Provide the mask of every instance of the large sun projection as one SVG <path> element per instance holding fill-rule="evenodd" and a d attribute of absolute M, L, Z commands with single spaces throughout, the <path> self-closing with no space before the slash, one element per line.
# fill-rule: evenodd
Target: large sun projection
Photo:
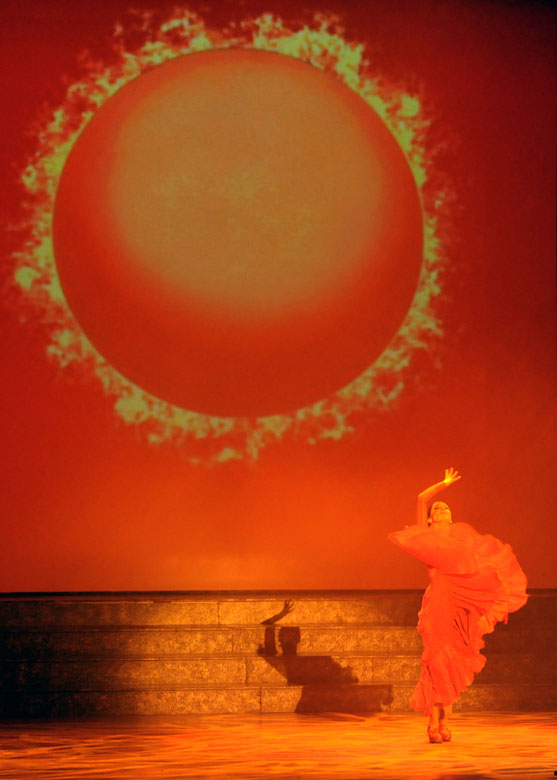
<path fill-rule="evenodd" d="M 77 362 L 90 365 L 108 393 L 116 395 L 115 409 L 124 421 L 142 426 L 151 442 L 173 441 L 183 445 L 194 463 L 255 456 L 263 446 L 286 435 L 302 436 L 311 443 L 348 432 L 354 411 L 385 409 L 400 395 L 413 354 L 441 332 L 433 310 L 440 259 L 438 221 L 443 195 L 428 188 L 424 145 L 425 123 L 418 99 L 373 78 L 362 61 L 362 46 L 349 44 L 322 19 L 295 32 L 271 16 L 245 22 L 241 30 L 212 31 L 190 13 L 177 13 L 157 29 L 146 15 L 140 20 L 145 40 L 134 49 L 126 45 L 122 27 L 114 35 L 120 62 L 112 67 L 91 66 L 87 77 L 69 88 L 66 102 L 40 132 L 37 153 L 22 176 L 26 187 L 35 198 L 29 222 L 30 241 L 19 255 L 15 281 L 54 326 L 48 351 L 63 364 Z"/>

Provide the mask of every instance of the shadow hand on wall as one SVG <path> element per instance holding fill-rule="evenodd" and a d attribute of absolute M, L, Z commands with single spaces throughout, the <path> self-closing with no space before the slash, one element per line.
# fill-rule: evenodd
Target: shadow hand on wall
<path fill-rule="evenodd" d="M 295 710 L 298 713 L 333 712 L 351 713 L 384 711 L 393 701 L 392 686 L 361 684 L 350 666 L 341 664 L 330 655 L 297 654 L 302 637 L 300 628 L 296 626 L 282 626 L 277 630 L 276 622 L 294 610 L 293 601 L 286 600 L 280 613 L 261 622 L 266 626 L 264 644 L 258 647 L 258 653 L 265 661 L 285 678 L 287 685 L 302 686 L 301 696 Z M 277 637 L 280 651 L 277 648 Z"/>

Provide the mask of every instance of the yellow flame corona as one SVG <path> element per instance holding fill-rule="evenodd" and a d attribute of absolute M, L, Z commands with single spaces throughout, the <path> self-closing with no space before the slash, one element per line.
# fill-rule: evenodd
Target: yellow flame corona
<path fill-rule="evenodd" d="M 440 291 L 439 277 L 445 258 L 439 233 L 448 193 L 445 185 L 424 191 L 431 165 L 425 151 L 429 122 L 424 116 L 419 97 L 387 83 L 385 79 L 371 74 L 369 63 L 364 60 L 364 45 L 346 42 L 336 17 L 317 14 L 312 25 L 291 29 L 278 17 L 268 13 L 225 30 L 210 29 L 199 16 L 188 10 L 175 10 L 171 17 L 157 27 L 150 12 L 135 15 L 133 24 L 115 26 L 113 45 L 117 63 L 107 66 L 83 57 L 84 77 L 69 87 L 63 104 L 37 129 L 35 152 L 21 174 L 27 214 L 24 227 L 28 236 L 15 256 L 14 282 L 43 321 L 52 325 L 47 352 L 62 368 L 74 363 L 86 364 L 99 379 L 105 392 L 115 398 L 114 410 L 126 424 L 140 426 L 150 443 L 180 445 L 190 464 L 214 464 L 236 459 L 256 459 L 263 448 L 289 435 L 303 438 L 312 445 L 327 439 L 339 439 L 354 429 L 350 422 L 355 412 L 379 412 L 387 409 L 400 397 L 414 352 L 429 348 L 432 338 L 442 336 L 441 324 L 433 306 Z M 80 132 L 101 105 L 128 82 L 150 68 L 185 54 L 230 47 L 248 47 L 295 57 L 318 68 L 335 74 L 380 116 L 404 152 L 421 195 L 424 214 L 424 249 L 422 269 L 415 297 L 402 326 L 380 357 L 350 384 L 328 398 L 292 413 L 254 419 L 213 417 L 178 408 L 143 391 L 109 365 L 86 338 L 67 305 L 57 275 L 51 237 L 52 217 L 57 183 L 69 153 Z M 141 33 L 144 42 L 132 48 L 126 45 L 127 32 Z"/>

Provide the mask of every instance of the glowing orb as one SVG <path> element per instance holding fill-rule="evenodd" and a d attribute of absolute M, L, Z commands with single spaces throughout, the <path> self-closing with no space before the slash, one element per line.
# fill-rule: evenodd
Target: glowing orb
<path fill-rule="evenodd" d="M 214 29 L 192 11 L 176 8 L 160 22 L 151 11 L 135 11 L 114 29 L 110 63 L 82 54 L 83 71 L 51 114 L 38 119 L 34 131 L 34 144 L 21 174 L 23 194 L 21 219 L 15 225 L 22 239 L 13 257 L 21 319 L 35 318 L 45 326 L 46 352 L 68 376 L 90 376 L 110 399 L 119 422 L 136 427 L 151 445 L 175 444 L 190 464 L 218 464 L 234 459 L 255 459 L 267 447 L 291 438 L 313 444 L 342 438 L 376 415 L 393 410 L 408 388 L 419 383 L 425 353 L 430 353 L 443 332 L 438 311 L 446 259 L 444 244 L 449 231 L 450 203 L 456 198 L 430 150 L 429 118 L 419 96 L 406 91 L 365 59 L 364 43 L 348 41 L 334 16 L 317 14 L 310 26 L 291 25 L 271 13 Z M 309 405 L 280 414 L 253 418 L 212 416 L 171 404 L 133 383 L 104 358 L 87 337 L 64 297 L 54 257 L 52 229 L 56 194 L 71 153 L 99 112 L 127 85 L 165 63 L 201 52 L 223 52 L 223 47 L 273 53 L 311 66 L 355 93 L 379 117 L 404 154 L 420 196 L 423 220 L 423 246 L 422 263 L 415 294 L 402 324 L 382 353 L 341 389 Z M 255 289 L 255 273 L 245 291 L 226 280 L 226 296 L 214 286 L 216 275 L 188 279 L 189 297 L 197 297 L 198 311 L 214 312 L 216 305 L 230 323 L 234 310 L 251 311 L 252 319 L 266 313 L 278 324 L 307 294 L 312 273 L 317 296 L 324 300 L 334 274 L 345 283 L 358 268 L 357 257 L 343 254 L 343 263 L 312 269 L 306 256 L 306 283 L 288 289 L 285 276 L 274 294 L 267 285 L 251 298 L 252 308 L 239 304 L 242 293 Z M 261 175 L 251 168 L 247 177 L 236 174 L 236 204 L 255 190 Z M 136 276 L 151 277 L 145 287 L 145 297 L 160 289 L 161 274 L 153 281 L 152 259 L 145 266 L 131 269 Z M 122 203 L 105 225 L 119 215 L 121 237 L 125 235 Z M 184 290 L 184 278 L 169 276 L 172 287 Z M 352 139 L 358 126 L 365 135 L 367 125 L 357 120 L 351 126 Z M 341 224 L 336 219 L 319 227 L 329 234 L 332 226 Z M 215 374 L 217 382 L 226 368 L 223 361 Z M 248 387 L 244 384 L 241 394 L 245 404 Z M 106 305 L 101 315 L 114 317 Z M 120 316 L 121 330 L 131 333 Z M 138 253 L 128 254 L 138 266 Z M 116 257 L 116 245 L 112 245 L 110 255 Z M 343 344 L 350 351 L 352 347 L 348 339 Z M 262 328 L 262 337 L 272 332 Z M 99 225 L 106 214 L 99 213 Z"/>
<path fill-rule="evenodd" d="M 422 262 L 423 240 L 422 211 L 415 180 L 399 145 L 375 111 L 341 81 L 297 59 L 263 51 L 230 49 L 179 57 L 149 71 L 128 83 L 101 106 L 77 140 L 64 166 L 55 201 L 53 241 L 58 274 L 69 306 L 94 347 L 124 375 L 151 394 L 183 408 L 220 416 L 263 416 L 306 406 L 334 393 L 362 373 L 382 352 L 403 321 L 414 296 Z"/>

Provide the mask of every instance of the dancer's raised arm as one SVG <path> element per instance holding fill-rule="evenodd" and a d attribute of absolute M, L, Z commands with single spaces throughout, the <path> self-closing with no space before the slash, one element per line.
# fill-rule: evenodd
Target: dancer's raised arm
<path fill-rule="evenodd" d="M 445 469 L 445 476 L 443 480 L 427 488 L 418 494 L 416 522 L 419 526 L 428 527 L 428 511 L 429 505 L 437 494 L 456 482 L 461 478 L 457 470 L 452 467 Z"/>

